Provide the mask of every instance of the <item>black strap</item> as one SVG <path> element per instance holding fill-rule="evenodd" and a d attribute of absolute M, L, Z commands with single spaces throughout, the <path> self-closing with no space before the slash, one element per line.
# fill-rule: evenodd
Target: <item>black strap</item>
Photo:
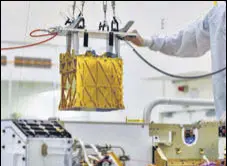
<path fill-rule="evenodd" d="M 157 149 L 157 147 L 153 146 L 152 149 L 152 164 L 156 164 L 155 161 L 155 156 L 156 158 L 155 153 Z"/>
<path fill-rule="evenodd" d="M 84 42 L 83 43 L 84 47 L 88 47 L 88 43 L 89 37 L 88 32 L 84 32 Z"/>
<path fill-rule="evenodd" d="M 109 46 L 113 46 L 114 44 L 114 34 L 115 33 L 111 32 L 109 34 Z"/>

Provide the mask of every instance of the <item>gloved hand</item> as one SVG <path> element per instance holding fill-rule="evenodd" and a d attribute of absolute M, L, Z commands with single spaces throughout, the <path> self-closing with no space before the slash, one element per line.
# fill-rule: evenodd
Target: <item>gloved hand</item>
<path fill-rule="evenodd" d="M 143 42 L 145 42 L 143 38 L 138 34 L 137 30 L 133 30 L 132 33 L 136 33 L 137 35 L 137 37 L 125 37 L 125 40 L 127 40 L 131 42 L 137 46 L 141 46 L 139 47 L 144 46 L 145 46 L 145 43 Z"/>

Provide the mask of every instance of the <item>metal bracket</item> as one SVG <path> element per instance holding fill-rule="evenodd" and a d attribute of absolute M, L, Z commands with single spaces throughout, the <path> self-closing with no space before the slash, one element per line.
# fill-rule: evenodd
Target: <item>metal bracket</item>
<path fill-rule="evenodd" d="M 41 148 L 41 152 L 42 156 L 46 157 L 48 154 L 48 146 L 45 144 L 43 144 Z"/>
<path fill-rule="evenodd" d="M 134 23 L 133 21 L 129 21 L 124 27 L 117 32 L 117 31 L 108 32 L 104 31 L 86 31 L 88 30 L 78 28 L 78 27 L 80 23 L 82 19 L 83 21 L 83 17 L 78 17 L 77 20 L 74 20 L 71 25 L 66 28 L 59 28 L 61 27 L 51 28 L 61 36 L 66 36 L 66 43 L 67 47 L 66 49 L 69 53 L 71 50 L 71 46 L 74 49 L 76 54 L 79 54 L 79 38 L 81 37 L 85 38 L 84 34 L 90 35 L 89 36 L 89 38 L 104 39 L 106 40 L 106 51 L 113 54 L 113 45 L 115 45 L 115 55 L 116 53 L 117 57 L 120 57 L 120 39 L 126 36 L 132 37 L 136 37 L 137 34 L 133 33 L 129 33 L 127 32 L 133 24 Z M 73 44 L 70 43 L 72 42 Z"/>

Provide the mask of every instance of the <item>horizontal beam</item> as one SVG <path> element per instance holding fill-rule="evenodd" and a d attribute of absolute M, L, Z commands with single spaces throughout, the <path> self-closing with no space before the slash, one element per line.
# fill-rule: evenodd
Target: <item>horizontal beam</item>
<path fill-rule="evenodd" d="M 109 33 L 111 32 L 105 31 L 97 31 L 93 30 L 95 31 L 90 30 L 88 31 L 89 30 L 77 29 L 67 28 L 63 28 L 61 29 L 57 29 L 50 32 L 58 32 L 58 35 L 62 36 L 66 36 L 68 32 L 75 33 L 79 33 L 79 37 L 83 37 L 85 32 L 87 32 L 89 34 L 89 38 L 102 39 L 108 39 L 109 37 Z M 135 37 L 138 35 L 134 33 L 117 32 L 112 32 L 115 36 L 126 37 L 126 36 L 131 37 Z"/>

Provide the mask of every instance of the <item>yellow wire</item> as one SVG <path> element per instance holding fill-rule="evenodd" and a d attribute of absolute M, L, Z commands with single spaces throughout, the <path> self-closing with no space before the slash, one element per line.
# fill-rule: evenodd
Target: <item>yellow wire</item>
<path fill-rule="evenodd" d="M 216 1 L 213 2 L 214 6 L 217 6 L 218 2 Z"/>

